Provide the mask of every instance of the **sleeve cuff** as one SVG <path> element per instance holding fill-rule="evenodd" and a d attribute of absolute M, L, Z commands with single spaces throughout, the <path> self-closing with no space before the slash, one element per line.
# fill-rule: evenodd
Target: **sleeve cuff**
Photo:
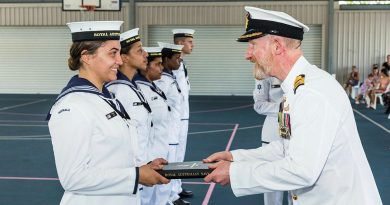
<path fill-rule="evenodd" d="M 139 178 L 139 167 L 135 167 L 136 175 L 134 188 L 133 192 L 134 196 L 136 194 L 138 190 Z"/>

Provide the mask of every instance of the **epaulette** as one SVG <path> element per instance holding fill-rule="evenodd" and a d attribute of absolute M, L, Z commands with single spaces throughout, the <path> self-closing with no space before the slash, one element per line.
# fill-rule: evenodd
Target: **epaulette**
<path fill-rule="evenodd" d="M 305 81 L 304 83 L 305 79 L 305 74 L 300 74 L 302 75 L 298 75 L 295 79 L 294 84 L 294 94 L 296 94 L 296 90 L 297 90 L 299 86 L 304 85 Z"/>

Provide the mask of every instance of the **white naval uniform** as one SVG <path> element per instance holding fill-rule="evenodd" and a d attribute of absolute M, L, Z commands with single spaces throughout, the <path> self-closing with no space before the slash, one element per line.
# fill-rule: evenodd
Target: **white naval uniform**
<path fill-rule="evenodd" d="M 152 110 L 152 115 L 154 134 L 151 138 L 151 152 L 152 158 L 161 158 L 168 159 L 169 146 L 168 141 L 173 141 L 174 139 L 170 139 L 168 138 L 173 137 L 170 128 L 172 127 L 170 118 L 172 118 L 171 113 L 171 109 L 168 105 L 166 101 L 167 100 L 165 95 L 153 82 L 149 82 L 145 77 L 140 74 L 137 74 L 134 79 L 137 84 L 142 91 Z M 156 185 L 152 187 L 144 187 L 144 190 L 142 191 L 142 198 L 141 203 L 147 205 L 165 205 L 170 202 L 171 183 L 163 185 Z M 148 197 L 143 197 L 145 195 L 143 193 L 147 193 Z"/>
<path fill-rule="evenodd" d="M 266 146 L 270 142 L 277 140 L 282 140 L 279 134 L 278 125 L 278 116 L 279 106 L 283 98 L 283 91 L 280 86 L 281 82 L 280 80 L 274 77 L 269 77 L 264 79 L 255 81 L 255 88 L 253 91 L 254 105 L 254 109 L 257 113 L 262 115 L 266 115 L 262 128 L 261 138 L 262 142 L 262 146 Z M 284 192 L 282 191 L 276 191 L 272 192 L 264 193 L 264 205 L 282 205 Z M 288 204 L 292 204 L 292 200 L 288 196 Z"/>
<path fill-rule="evenodd" d="M 177 82 L 181 90 L 181 93 L 183 97 L 182 109 L 181 114 L 181 119 L 179 137 L 179 142 L 177 154 L 177 161 L 182 162 L 184 161 L 186 149 L 187 139 L 188 130 L 189 116 L 189 97 L 190 85 L 187 73 L 186 66 L 183 61 L 182 61 L 178 70 L 173 70 L 173 74 L 175 75 L 176 79 Z"/>
<path fill-rule="evenodd" d="M 180 64 L 180 66 L 178 70 L 173 70 L 173 72 L 176 77 L 177 83 L 178 83 L 180 88 L 181 88 L 181 92 L 183 96 L 183 101 L 182 105 L 181 118 L 179 136 L 179 144 L 177 148 L 177 156 L 176 160 L 179 162 L 183 162 L 185 157 L 187 141 L 188 134 L 189 120 L 189 98 L 190 84 L 189 80 L 186 66 L 183 60 L 182 60 Z M 176 192 L 181 193 L 182 191 L 182 187 L 181 180 L 177 180 L 177 183 L 175 183 L 174 188 Z"/>
<path fill-rule="evenodd" d="M 180 142 L 179 139 L 179 135 L 181 128 L 181 118 L 182 106 L 184 99 L 181 89 L 177 83 L 175 75 L 168 69 L 164 69 L 162 74 L 161 79 L 154 81 L 157 86 L 164 92 L 167 98 L 167 104 L 171 107 L 173 119 L 172 120 L 173 125 L 171 128 L 172 134 L 175 135 L 175 138 L 169 138 L 174 141 L 169 141 L 169 149 L 170 149 L 169 153 L 168 162 L 177 162 L 177 156 L 178 146 Z M 171 201 L 176 201 L 179 197 L 180 189 L 180 180 L 171 180 L 172 188 L 171 197 Z"/>
<path fill-rule="evenodd" d="M 148 103 L 145 98 L 142 92 L 134 81 L 128 79 L 125 75 L 118 71 L 117 80 L 112 81 L 106 84 L 106 86 L 110 92 L 114 93 L 116 97 L 123 105 L 125 109 L 130 116 L 131 120 L 129 121 L 134 124 L 137 129 L 138 136 L 139 150 L 139 154 L 137 157 L 137 164 L 143 165 L 153 159 L 149 156 L 150 152 L 150 138 L 153 134 L 152 129 L 153 124 L 151 120 L 151 110 Z"/>
<path fill-rule="evenodd" d="M 136 168 L 137 136 L 135 129 L 126 119 L 121 117 L 113 108 L 98 95 L 99 91 L 90 82 L 89 84 L 93 86 L 80 86 L 79 89 L 84 88 L 84 92 L 70 92 L 56 102 L 53 106 L 50 112 L 51 116 L 48 125 L 52 140 L 56 166 L 60 182 L 65 191 L 60 204 L 63 205 L 75 205 L 88 204 L 101 205 L 114 204 L 119 205 L 140 204 L 138 193 L 138 168 Z"/>
<path fill-rule="evenodd" d="M 278 120 L 277 116 L 279 109 L 280 102 L 282 101 L 283 96 L 283 92 L 280 86 L 281 82 L 280 80 L 274 77 L 270 77 L 262 80 L 256 80 L 255 88 L 253 92 L 254 104 L 254 109 L 257 113 L 262 115 L 266 115 L 266 118 L 263 124 L 261 137 L 263 142 L 268 143 L 275 140 L 280 140 L 280 136 L 278 130 Z"/>
<path fill-rule="evenodd" d="M 263 148 L 248 150 L 237 150 L 232 152 L 234 162 L 230 165 L 230 177 L 233 193 L 237 196 L 242 196 L 280 190 L 291 190 L 294 205 L 311 205 L 315 204 L 328 205 L 343 205 L 348 204 L 371 205 L 378 205 L 382 204 L 374 179 L 360 140 L 351 106 L 348 97 L 341 86 L 332 76 L 308 62 L 304 57 L 300 57 L 295 64 L 282 84 L 282 88 L 285 94 L 286 100 L 283 106 L 282 116 L 289 116 L 289 120 L 286 125 L 290 124 L 291 138 L 272 142 Z M 305 75 L 303 86 L 298 82 L 296 77 L 302 74 Z"/>

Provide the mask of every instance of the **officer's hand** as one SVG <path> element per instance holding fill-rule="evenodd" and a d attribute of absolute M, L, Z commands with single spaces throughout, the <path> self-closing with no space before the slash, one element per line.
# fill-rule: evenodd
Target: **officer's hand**
<path fill-rule="evenodd" d="M 216 163 L 208 166 L 210 169 L 214 169 L 211 173 L 204 178 L 204 181 L 207 182 L 213 182 L 218 183 L 224 186 L 230 183 L 230 176 L 229 171 L 231 162 L 229 161 L 220 161 Z"/>
<path fill-rule="evenodd" d="M 139 183 L 146 186 L 152 186 L 156 184 L 165 184 L 169 183 L 169 180 L 162 176 L 153 169 L 148 165 L 144 165 L 139 168 Z"/>
<path fill-rule="evenodd" d="M 227 161 L 232 161 L 233 159 L 233 157 L 231 153 L 227 151 L 221 151 L 223 152 L 218 152 L 211 155 L 205 159 L 203 159 L 203 162 L 208 163 L 220 161 L 224 160 Z"/>
<path fill-rule="evenodd" d="M 162 158 L 157 158 L 155 159 L 149 163 L 148 162 L 148 167 L 149 165 L 152 169 L 156 170 L 159 170 L 163 168 L 163 165 L 167 165 L 168 163 L 168 161 Z"/>

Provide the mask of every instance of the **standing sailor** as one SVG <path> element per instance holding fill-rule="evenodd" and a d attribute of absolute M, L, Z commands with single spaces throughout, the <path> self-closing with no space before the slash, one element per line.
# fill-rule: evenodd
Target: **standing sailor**
<path fill-rule="evenodd" d="M 153 124 L 151 120 L 151 109 L 142 92 L 133 80 L 133 78 L 137 72 L 138 69 L 145 70 L 147 63 L 147 53 L 143 50 L 139 35 L 138 36 L 139 27 L 120 34 L 120 37 L 121 51 L 120 51 L 123 64 L 119 69 L 117 75 L 117 79 L 105 85 L 109 90 L 115 94 L 119 101 L 123 103 L 125 110 L 130 114 L 131 122 L 137 127 L 139 149 L 138 162 L 142 164 L 146 163 L 151 159 L 149 156 L 151 150 L 149 148 L 150 138 Z"/>
<path fill-rule="evenodd" d="M 183 59 L 185 55 L 190 55 L 194 47 L 193 36 L 196 30 L 190 29 L 173 29 L 172 31 L 174 38 L 174 43 L 178 45 L 183 45 L 181 56 L 181 62 L 180 66 L 178 70 L 174 70 L 173 72 L 180 87 L 182 91 L 182 94 L 184 98 L 182 109 L 181 122 L 179 136 L 179 142 L 177 154 L 177 162 L 183 162 L 185 157 L 186 147 L 188 134 L 189 114 L 189 98 L 190 84 L 189 80 L 187 67 Z M 183 198 L 188 197 L 193 197 L 193 192 L 189 190 L 186 190 L 182 188 L 181 180 L 178 180 L 178 187 L 175 188 L 179 190 L 179 196 Z"/>
<path fill-rule="evenodd" d="M 177 81 L 173 71 L 179 69 L 181 60 L 180 57 L 183 46 L 173 44 L 158 42 L 158 46 L 163 47 L 162 52 L 162 61 L 164 69 L 160 80 L 155 81 L 156 85 L 166 94 L 168 104 L 172 110 L 173 117 L 172 121 L 175 125 L 171 128 L 175 133 L 175 137 L 174 141 L 169 142 L 170 148 L 168 162 L 177 162 L 177 155 L 178 147 L 180 143 L 179 139 L 181 127 L 181 123 L 183 107 L 184 98 L 182 94 L 182 91 Z M 178 194 L 180 193 L 179 188 L 179 180 L 171 180 L 172 185 L 171 200 L 176 204 L 191 204 L 180 198 Z"/>
<path fill-rule="evenodd" d="M 173 141 L 176 139 L 168 139 L 175 136 L 171 133 L 172 121 L 172 114 L 171 109 L 167 103 L 167 99 L 164 93 L 153 81 L 161 79 L 162 69 L 163 71 L 162 60 L 161 47 L 143 47 L 148 53 L 148 64 L 146 70 L 142 70 L 135 76 L 134 80 L 142 91 L 153 111 L 152 116 L 154 134 L 151 138 L 151 142 L 152 158 L 161 158 L 168 159 L 169 147 L 168 141 Z M 149 192 L 150 197 L 149 200 L 142 200 L 142 204 L 155 205 L 166 205 L 173 202 L 170 201 L 171 183 L 167 184 L 144 188 L 143 192 Z"/>
<path fill-rule="evenodd" d="M 129 123 L 129 117 L 121 104 L 102 84 L 116 79 L 117 69 L 122 63 L 119 53 L 120 49 L 119 37 L 121 21 L 90 21 L 88 22 L 75 22 L 67 24 L 72 32 L 72 44 L 68 61 L 69 68 L 74 71 L 78 70 L 79 74 L 72 77 L 67 85 L 57 98 L 48 116 L 48 125 L 51 136 L 56 167 L 60 182 L 65 191 L 60 204 L 67 205 L 93 204 L 98 205 L 114 204 L 118 205 L 139 204 L 138 183 L 150 186 L 156 184 L 167 183 L 168 181 L 152 169 L 152 165 L 143 165 L 139 168 L 136 162 L 137 148 L 137 134 L 134 127 Z M 155 165 L 160 165 L 166 161 L 160 159 L 155 161 L 160 161 Z"/>

